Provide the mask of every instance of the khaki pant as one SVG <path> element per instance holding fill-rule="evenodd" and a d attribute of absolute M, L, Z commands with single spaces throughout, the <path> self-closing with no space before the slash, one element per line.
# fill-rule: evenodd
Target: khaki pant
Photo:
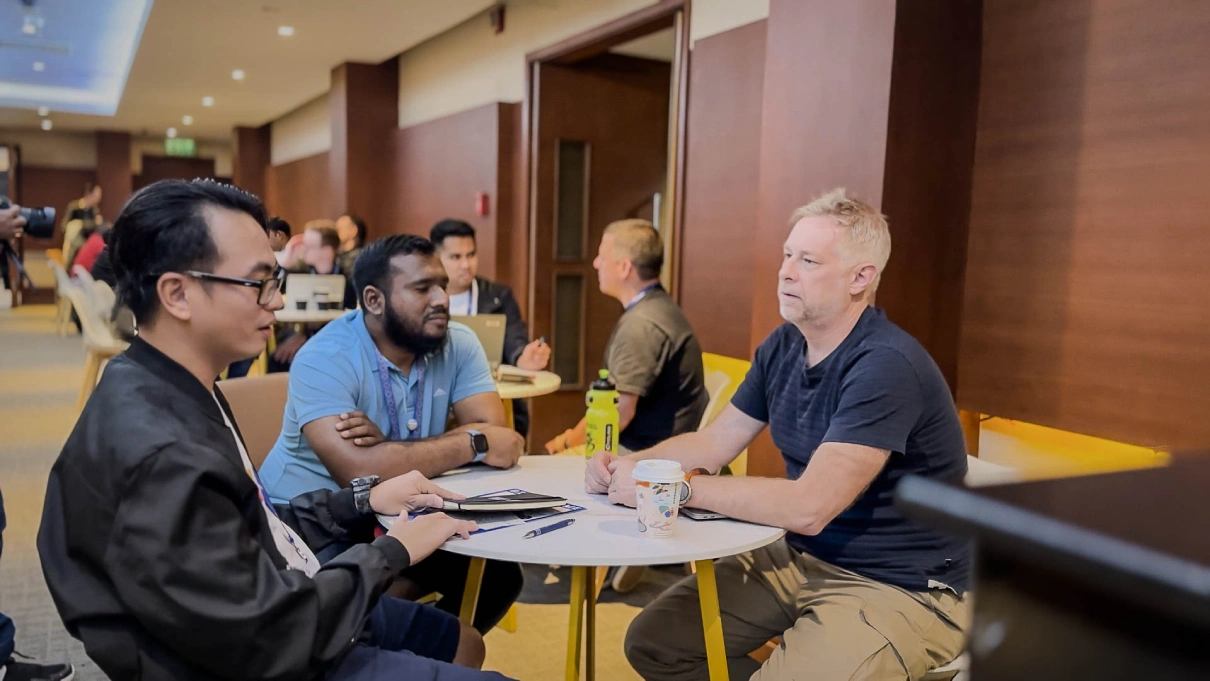
<path fill-rule="evenodd" d="M 872 580 L 793 550 L 782 540 L 763 549 L 717 561 L 715 566 L 730 678 L 757 681 L 881 679 L 919 679 L 930 669 L 950 663 L 962 650 L 969 621 L 969 598 L 960 598 L 948 591 L 912 592 Z M 708 678 L 696 577 L 689 577 L 666 591 L 641 612 L 626 633 L 625 654 L 632 665 L 647 681 L 686 681 Z M 747 655 L 778 635 L 784 640 L 762 667 Z"/>

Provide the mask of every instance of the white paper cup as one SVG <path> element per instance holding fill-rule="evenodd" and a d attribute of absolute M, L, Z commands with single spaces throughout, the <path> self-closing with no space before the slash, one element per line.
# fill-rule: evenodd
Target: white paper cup
<path fill-rule="evenodd" d="M 633 474 L 636 485 L 637 511 L 640 531 L 653 538 L 667 538 L 673 535 L 679 510 L 679 501 L 685 478 L 681 466 L 678 462 L 666 460 L 647 460 L 638 462 Z"/>

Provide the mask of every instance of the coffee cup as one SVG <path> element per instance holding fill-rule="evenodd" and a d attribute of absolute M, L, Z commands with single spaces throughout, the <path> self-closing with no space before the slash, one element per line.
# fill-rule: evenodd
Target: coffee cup
<path fill-rule="evenodd" d="M 653 538 L 667 538 L 673 535 L 679 510 L 681 487 L 684 483 L 685 477 L 680 462 L 654 459 L 637 462 L 633 474 L 636 487 L 637 514 L 641 532 Z"/>

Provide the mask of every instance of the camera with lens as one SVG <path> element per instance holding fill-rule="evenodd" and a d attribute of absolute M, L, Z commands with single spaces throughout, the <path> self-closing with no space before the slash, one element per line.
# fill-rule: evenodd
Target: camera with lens
<path fill-rule="evenodd" d="M 22 207 L 19 212 L 20 216 L 24 218 L 27 224 L 22 228 L 25 233 L 34 238 L 45 239 L 50 239 L 54 236 L 56 210 L 51 207 L 36 208 Z M 6 209 L 11 207 L 11 203 L 8 197 L 0 195 L 0 209 Z"/>

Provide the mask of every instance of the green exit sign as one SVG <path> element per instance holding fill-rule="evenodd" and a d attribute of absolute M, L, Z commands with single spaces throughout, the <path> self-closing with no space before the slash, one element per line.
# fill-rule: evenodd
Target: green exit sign
<path fill-rule="evenodd" d="M 167 138 L 165 141 L 165 154 L 168 156 L 173 156 L 192 157 L 196 156 L 196 147 L 195 140 L 190 138 Z"/>

